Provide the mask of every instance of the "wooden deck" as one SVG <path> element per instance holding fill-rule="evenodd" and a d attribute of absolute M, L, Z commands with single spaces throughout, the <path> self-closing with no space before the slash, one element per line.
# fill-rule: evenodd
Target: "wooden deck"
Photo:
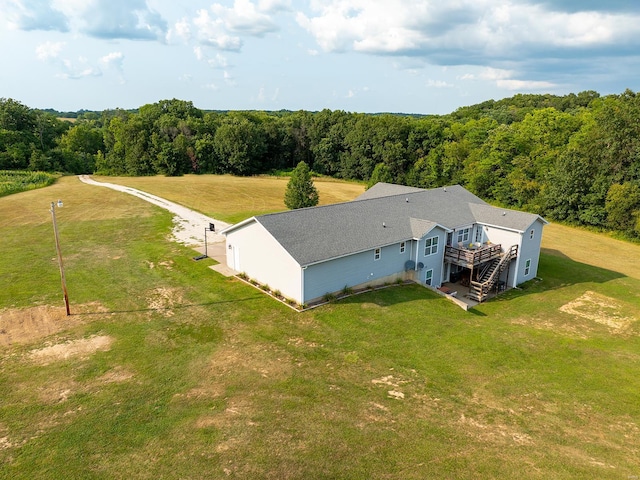
<path fill-rule="evenodd" d="M 449 262 L 453 264 L 468 268 L 472 268 L 492 260 L 501 256 L 502 252 L 502 246 L 499 244 L 491 244 L 487 245 L 482 245 L 474 249 L 466 248 L 458 248 L 451 246 L 446 246 L 445 251 L 445 261 Z"/>

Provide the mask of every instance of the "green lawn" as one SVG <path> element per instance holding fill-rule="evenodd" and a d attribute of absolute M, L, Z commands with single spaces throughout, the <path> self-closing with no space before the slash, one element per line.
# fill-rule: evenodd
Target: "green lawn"
<path fill-rule="evenodd" d="M 166 240 L 171 224 L 170 214 L 131 196 L 64 178 L 51 187 L 0 198 L 0 271 L 4 282 L 0 294 L 0 382 L 0 479 L 105 478 L 421 479 L 425 478 L 626 479 L 640 476 L 640 375 L 640 279 L 623 274 L 625 258 L 607 268 L 580 263 L 562 252 L 563 244 L 546 244 L 539 271 L 540 279 L 467 312 L 418 286 L 396 286 L 356 296 L 299 314 L 236 279 L 222 277 L 208 268 L 214 261 L 193 262 L 194 252 Z M 66 204 L 57 214 L 73 316 L 65 318 L 48 205 L 60 197 Z M 106 340 L 102 348 L 79 348 L 99 339 Z M 581 239 L 582 231 L 570 229 L 570 238 Z M 640 246 L 630 249 L 640 257 Z"/>

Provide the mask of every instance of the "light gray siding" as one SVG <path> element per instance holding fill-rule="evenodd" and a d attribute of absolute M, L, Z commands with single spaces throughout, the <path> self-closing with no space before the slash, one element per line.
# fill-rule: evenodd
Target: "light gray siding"
<path fill-rule="evenodd" d="M 543 221 L 537 220 L 522 234 L 522 244 L 520 248 L 517 276 L 517 284 L 528 281 L 536 277 L 539 263 L 539 255 L 543 229 Z M 529 258 L 531 262 L 528 275 L 525 275 L 526 262 Z M 533 230 L 533 238 L 530 237 Z"/>
<path fill-rule="evenodd" d="M 418 272 L 418 279 L 421 284 L 425 284 L 427 271 L 433 270 L 431 287 L 439 287 L 443 281 L 444 257 L 444 253 L 446 241 L 446 232 L 439 228 L 435 228 L 418 241 L 418 262 L 423 264 L 423 268 Z M 437 253 L 429 255 L 425 255 L 425 244 L 427 240 L 434 237 L 438 237 L 438 246 Z"/>
<path fill-rule="evenodd" d="M 405 262 L 410 259 L 411 244 L 407 241 L 404 253 L 400 253 L 400 243 L 382 247 L 379 260 L 374 259 L 374 250 L 369 250 L 352 255 L 308 266 L 304 270 L 304 298 L 306 302 L 319 298 L 328 293 L 333 293 L 342 290 L 345 286 L 352 287 L 357 285 L 376 282 L 376 280 L 396 274 L 400 275 L 404 273 Z"/>
<path fill-rule="evenodd" d="M 280 291 L 284 295 L 302 304 L 302 286 L 301 269 L 298 264 L 266 230 L 263 226 L 253 221 L 226 233 L 227 243 L 227 265 L 234 270 L 246 273 L 249 277 Z"/>

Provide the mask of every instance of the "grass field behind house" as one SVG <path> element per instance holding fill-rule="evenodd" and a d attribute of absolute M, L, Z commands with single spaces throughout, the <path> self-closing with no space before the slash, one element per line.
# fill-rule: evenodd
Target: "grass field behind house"
<path fill-rule="evenodd" d="M 299 314 L 236 279 L 223 277 L 208 268 L 214 261 L 193 262 L 193 251 L 166 240 L 172 215 L 132 196 L 82 183 L 70 176 L 49 187 L 0 198 L 1 321 L 19 317 L 33 338 L 0 349 L 0 478 L 122 478 L 421 479 L 425 478 L 626 479 L 640 476 L 640 325 L 640 279 L 632 264 L 640 257 L 640 247 L 557 225 L 547 227 L 538 279 L 467 312 L 418 286 L 398 286 L 359 295 Z M 228 221 L 278 208 L 285 188 L 266 179 L 185 177 L 164 182 L 158 177 L 146 190 Z M 73 316 L 65 318 L 48 203 L 59 198 L 65 202 L 57 214 Z M 93 340 L 106 338 L 107 346 L 91 351 L 70 351 L 67 358 L 41 356 L 45 352 Z M 38 311 L 55 306 L 58 316 L 48 331 L 38 332 Z M 349 200 L 340 182 L 325 186 L 327 193 Z"/>
<path fill-rule="evenodd" d="M 179 177 L 109 177 L 93 176 L 94 180 L 115 183 L 139 189 L 187 206 L 200 212 L 228 223 L 236 223 L 252 216 L 285 210 L 284 197 L 289 177 L 264 176 L 246 177 L 236 177 L 229 175 L 187 175 Z M 318 190 L 320 205 L 349 201 L 364 192 L 365 188 L 362 183 L 343 181 L 323 177 L 314 179 L 314 184 Z"/>

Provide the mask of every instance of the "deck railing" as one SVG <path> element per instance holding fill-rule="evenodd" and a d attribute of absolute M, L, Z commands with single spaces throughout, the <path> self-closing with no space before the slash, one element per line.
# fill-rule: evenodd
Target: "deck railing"
<path fill-rule="evenodd" d="M 515 260 L 518 254 L 518 246 L 513 244 L 505 254 L 501 256 L 500 261 L 495 266 L 491 276 L 483 281 L 484 282 L 471 281 L 469 294 L 470 298 L 480 302 L 484 301 L 491 290 L 496 284 L 501 274 L 509 265 L 512 260 Z"/>
<path fill-rule="evenodd" d="M 489 245 L 484 245 L 476 249 L 457 248 L 452 246 L 446 246 L 445 251 L 445 261 L 469 268 L 476 266 L 494 259 L 500 257 L 502 253 L 502 248 L 500 244 L 491 244 Z"/>

